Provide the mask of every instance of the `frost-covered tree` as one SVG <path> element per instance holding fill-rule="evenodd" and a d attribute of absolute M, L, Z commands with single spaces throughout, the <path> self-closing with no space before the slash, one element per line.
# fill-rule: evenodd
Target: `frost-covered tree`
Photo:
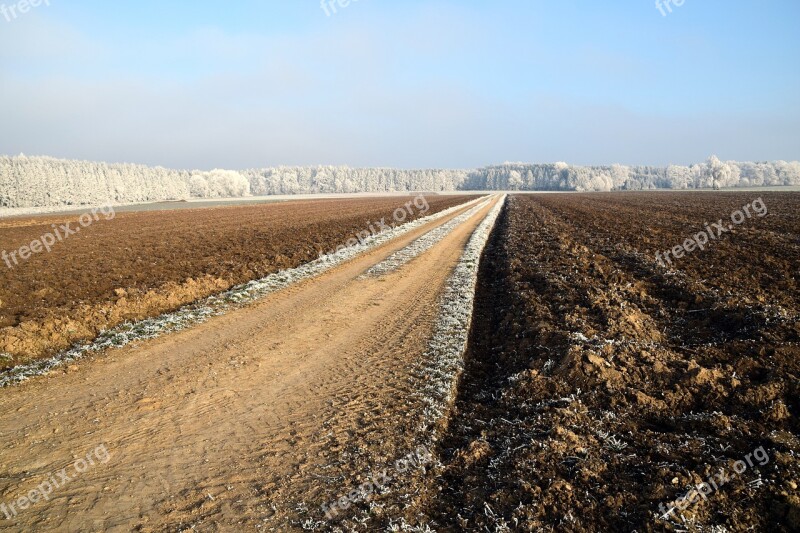
<path fill-rule="evenodd" d="M 688 167 L 676 165 L 670 165 L 667 169 L 667 178 L 670 188 L 675 189 L 685 189 L 690 188 L 693 184 L 693 177 L 691 169 Z"/>
<path fill-rule="evenodd" d="M 0 157 L 0 207 L 31 207 L 115 204 L 198 198 L 213 198 L 285 194 L 415 191 L 498 190 L 588 191 L 673 189 L 755 186 L 800 185 L 800 162 L 748 162 L 722 161 L 715 157 L 696 165 L 660 167 L 618 165 L 583 167 L 560 162 L 549 164 L 508 163 L 471 170 L 428 169 L 418 170 L 403 170 L 384 168 L 352 168 L 344 166 L 280 167 L 246 170 L 239 172 L 227 170 L 187 171 L 128 164 L 109 164 L 19 155 L 14 157 Z"/>
<path fill-rule="evenodd" d="M 631 177 L 631 171 L 630 167 L 618 164 L 614 164 L 611 168 L 611 177 L 612 189 L 618 189 L 624 185 Z"/>
<path fill-rule="evenodd" d="M 707 175 L 711 177 L 712 181 L 712 186 L 716 188 L 729 187 L 734 187 L 739 184 L 740 170 L 736 164 L 729 162 L 724 162 L 715 156 L 711 156 L 707 161 L 708 171 Z"/>
<path fill-rule="evenodd" d="M 508 188 L 511 190 L 519 190 L 523 184 L 522 175 L 518 170 L 512 170 L 509 175 L 508 184 Z"/>
<path fill-rule="evenodd" d="M 13 157 L 0 157 L 0 207 L 28 207 L 115 204 L 184 199 L 189 197 L 189 172 L 129 164 L 111 164 L 58 159 L 47 157 L 27 157 L 22 155 Z"/>
<path fill-rule="evenodd" d="M 524 176 L 521 190 L 603 191 L 616 190 L 635 190 L 737 187 L 752 185 L 800 185 L 800 163 L 779 161 L 772 163 L 740 163 L 732 161 L 721 161 L 713 156 L 705 162 L 688 167 L 673 165 L 668 167 L 628 166 L 618 165 L 586 167 L 573 166 L 563 162 L 552 164 L 537 164 L 507 163 L 471 171 L 461 186 L 461 190 L 517 190 L 517 175 Z"/>
<path fill-rule="evenodd" d="M 191 196 L 197 198 L 205 198 L 209 196 L 209 187 L 208 182 L 205 177 L 199 174 L 194 174 L 190 179 L 189 187 Z"/>
<path fill-rule="evenodd" d="M 239 173 L 234 171 L 216 169 L 209 172 L 195 172 L 190 179 L 190 189 L 193 196 L 208 198 L 218 198 L 241 197 L 250 195 L 250 183 L 248 179 Z"/>

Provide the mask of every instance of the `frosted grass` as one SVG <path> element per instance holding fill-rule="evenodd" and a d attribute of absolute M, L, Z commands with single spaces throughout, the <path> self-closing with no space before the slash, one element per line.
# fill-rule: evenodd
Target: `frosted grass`
<path fill-rule="evenodd" d="M 394 253 L 386 259 L 367 270 L 359 279 L 363 279 L 371 277 L 380 277 L 395 271 L 425 252 L 440 242 L 458 226 L 472 217 L 488 204 L 488 200 L 479 204 L 448 222 L 428 232 L 400 250 Z"/>
<path fill-rule="evenodd" d="M 419 366 L 413 372 L 419 386 L 414 395 L 423 403 L 424 408 L 419 430 L 428 436 L 428 442 L 423 444 L 431 446 L 436 440 L 435 426 L 446 417 L 455 395 L 458 379 L 464 367 L 464 359 L 472 317 L 480 259 L 487 242 L 506 200 L 504 194 L 472 235 L 453 273 L 449 279 L 440 300 L 441 308 L 432 338 Z"/>

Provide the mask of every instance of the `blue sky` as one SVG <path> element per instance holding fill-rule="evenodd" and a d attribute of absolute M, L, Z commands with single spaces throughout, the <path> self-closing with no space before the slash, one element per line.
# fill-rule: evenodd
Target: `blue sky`
<path fill-rule="evenodd" d="M 509 161 L 642 164 L 693 163 L 715 154 L 724 159 L 755 160 L 800 158 L 800 1 L 689 0 L 663 17 L 652 0 L 481 1 L 357 0 L 327 17 L 318 0 L 246 1 L 242 2 L 51 0 L 9 21 L 0 13 L 0 153 L 133 162 L 184 168 L 244 168 L 285 164 L 466 168 Z M 8 8 L 18 2 L 0 0 Z"/>

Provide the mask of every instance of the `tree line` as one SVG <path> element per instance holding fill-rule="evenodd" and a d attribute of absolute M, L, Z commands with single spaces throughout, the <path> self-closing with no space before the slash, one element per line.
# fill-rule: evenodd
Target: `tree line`
<path fill-rule="evenodd" d="M 344 166 L 278 167 L 238 171 L 216 169 L 211 171 L 177 170 L 133 164 L 114 164 L 19 155 L 15 156 L 0 156 L 0 207 L 12 208 L 140 203 L 198 198 L 221 198 L 286 194 L 496 190 L 523 191 L 591 191 L 718 188 L 760 186 L 800 185 L 800 162 L 745 162 L 723 161 L 713 156 L 703 163 L 687 166 L 671 165 L 666 167 L 613 165 L 607 166 L 576 166 L 561 162 L 549 164 L 508 163 L 471 170 L 438 169 L 406 170 L 387 168 L 352 168 Z"/>

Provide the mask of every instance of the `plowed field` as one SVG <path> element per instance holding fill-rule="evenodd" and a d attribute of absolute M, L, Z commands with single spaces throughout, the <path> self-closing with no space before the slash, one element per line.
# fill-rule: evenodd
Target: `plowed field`
<path fill-rule="evenodd" d="M 436 406 L 447 397 L 429 393 L 432 375 L 421 370 L 434 367 L 447 392 L 454 386 L 452 374 L 432 360 L 431 341 L 442 329 L 443 295 L 453 289 L 452 277 L 466 268 L 462 259 L 474 236 L 503 200 L 495 197 L 472 208 L 466 206 L 408 231 L 324 272 L 190 328 L 109 351 L 100 357 L 85 358 L 65 372 L 55 372 L 0 390 L 0 531 L 80 531 L 127 532 L 330 531 L 343 524 L 359 524 L 379 494 L 402 494 L 421 467 L 393 468 L 397 460 L 410 456 L 431 440 L 428 428 L 439 423 Z M 413 259 L 403 251 L 456 218 L 461 222 Z M 399 254 L 410 259 L 384 275 L 365 277 L 363 273 Z M 370 495 L 343 501 L 371 473 L 380 474 Z M 450 314 L 444 331 L 461 323 Z M 426 452 L 414 456 L 427 463 Z"/>
<path fill-rule="evenodd" d="M 512 196 L 484 255 L 469 355 L 449 431 L 438 452 L 443 463 L 407 514 L 409 520 L 447 531 L 613 531 L 800 531 L 800 424 L 800 338 L 798 276 L 800 265 L 800 195 L 767 193 L 640 194 Z M 655 253 L 672 248 L 713 223 L 761 196 L 769 214 L 749 219 L 702 250 L 694 250 L 665 268 L 658 264 Z"/>
<path fill-rule="evenodd" d="M 12 359 L 0 359 L 0 369 L 53 354 L 77 342 L 93 339 L 99 332 L 124 322 L 154 316 L 242 283 L 316 259 L 321 251 L 326 253 L 382 219 L 392 225 L 395 211 L 414 198 L 389 198 L 301 201 L 265 205 L 127 213 L 118 213 L 110 221 L 103 217 L 52 247 L 51 253 L 40 253 L 11 268 L 0 262 L 0 353 L 10 354 Z M 77 228 L 77 214 L 0 220 L 0 250 L 14 251 L 65 223 Z M 423 213 L 415 205 L 406 211 L 407 221 L 443 210 L 469 200 L 465 196 L 427 197 L 430 209 Z"/>
<path fill-rule="evenodd" d="M 800 194 L 757 192 L 515 195 L 453 210 L 328 270 L 190 329 L 137 343 L 0 391 L 0 433 L 6 439 L 0 453 L 0 504 L 12 505 L 0 530 L 205 531 L 459 531 L 679 532 L 800 531 L 800 292 Z M 312 259 L 404 203 L 394 200 L 312 203 L 301 216 L 296 204 L 249 207 L 252 219 L 232 218 L 229 210 L 171 213 L 171 226 L 159 212 L 97 224 L 87 231 L 144 232 L 151 262 L 150 286 L 166 287 L 195 271 L 231 284 Z M 24 494 L 102 443 L 112 456 L 30 507 Z M 467 320 L 454 320 L 453 303 L 469 315 L 477 252 L 465 254 L 477 233 L 482 251 L 465 363 L 448 359 L 440 323 L 465 336 Z M 84 275 L 85 288 L 73 287 L 68 277 L 51 285 L 76 294 L 115 293 L 107 278 Z M 136 252 L 106 238 L 129 263 L 121 300 L 139 291 Z M 449 283 L 469 263 L 469 299 L 460 305 Z M 81 261 L 60 263 L 71 272 L 92 261 L 92 244 L 76 241 L 86 248 Z M 468 198 L 431 199 L 431 213 Z M 202 239 L 187 221 L 207 218 Z M 425 451 L 406 469 L 405 458 L 424 444 Z"/>

